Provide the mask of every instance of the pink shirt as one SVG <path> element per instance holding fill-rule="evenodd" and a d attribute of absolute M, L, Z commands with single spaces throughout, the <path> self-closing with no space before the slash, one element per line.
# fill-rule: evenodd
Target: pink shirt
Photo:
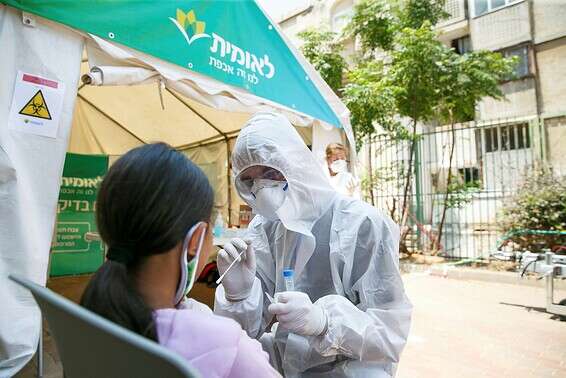
<path fill-rule="evenodd" d="M 189 361 L 190 365 L 201 373 L 203 377 L 219 378 L 238 377 L 281 377 L 270 365 L 267 354 L 262 349 L 260 343 L 248 336 L 235 321 L 212 314 L 211 309 L 193 300 L 180 309 L 162 309 L 154 311 L 154 315 L 159 343 L 167 348 L 176 352 Z"/>

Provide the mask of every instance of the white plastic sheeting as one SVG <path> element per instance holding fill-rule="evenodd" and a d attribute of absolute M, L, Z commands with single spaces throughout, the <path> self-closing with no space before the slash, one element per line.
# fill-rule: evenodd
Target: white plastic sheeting
<path fill-rule="evenodd" d="M 0 6 L 0 132 L 0 377 L 11 377 L 30 360 L 37 347 L 40 327 L 40 313 L 30 293 L 8 280 L 8 274 L 21 275 L 40 284 L 45 285 L 50 245 L 53 232 L 60 181 L 70 131 L 79 75 L 83 37 L 57 24 L 37 18 L 35 27 L 25 26 L 22 21 L 22 13 L 11 8 Z M 59 126 L 56 138 L 50 138 L 8 130 L 9 113 L 18 70 L 65 83 L 66 87 Z"/>

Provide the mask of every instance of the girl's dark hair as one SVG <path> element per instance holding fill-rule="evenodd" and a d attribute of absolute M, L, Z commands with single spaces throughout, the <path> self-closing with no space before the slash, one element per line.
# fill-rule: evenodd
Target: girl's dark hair
<path fill-rule="evenodd" d="M 191 227 L 200 221 L 210 221 L 213 204 L 213 191 L 204 173 L 184 155 L 163 143 L 155 143 L 133 149 L 116 161 L 105 176 L 98 193 L 96 215 L 98 228 L 101 238 L 108 247 L 107 260 L 92 277 L 81 299 L 81 305 L 122 326 L 156 341 L 157 335 L 152 316 L 152 310 L 147 306 L 134 286 L 133 275 L 146 256 L 163 253 L 172 249 L 182 241 Z"/>

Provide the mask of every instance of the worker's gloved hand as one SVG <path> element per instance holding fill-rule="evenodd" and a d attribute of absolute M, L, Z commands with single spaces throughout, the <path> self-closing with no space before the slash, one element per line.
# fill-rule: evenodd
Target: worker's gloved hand
<path fill-rule="evenodd" d="M 255 254 L 251 245 L 251 241 L 245 241 L 239 238 L 234 238 L 229 243 L 225 244 L 223 249 L 219 251 L 217 259 L 217 265 L 220 275 L 223 275 L 234 260 L 238 261 L 230 269 L 222 281 L 226 299 L 233 301 L 239 301 L 247 298 L 251 291 L 256 273 L 256 263 Z M 242 256 L 239 255 L 243 252 Z"/>
<path fill-rule="evenodd" d="M 280 327 L 283 327 L 296 334 L 308 336 L 318 336 L 327 330 L 327 317 L 323 308 L 317 305 L 313 304 L 307 294 L 300 292 L 292 291 L 276 293 L 277 303 L 272 304 L 268 307 L 268 311 L 272 314 L 276 315 Z"/>

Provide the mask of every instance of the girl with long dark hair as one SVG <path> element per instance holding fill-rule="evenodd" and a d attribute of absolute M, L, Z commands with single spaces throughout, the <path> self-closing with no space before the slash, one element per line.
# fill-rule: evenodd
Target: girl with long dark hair
<path fill-rule="evenodd" d="M 81 299 L 83 306 L 120 325 L 159 343 L 183 356 L 205 377 L 270 377 L 279 375 L 269 364 L 268 358 L 258 342 L 249 338 L 235 321 L 213 315 L 208 307 L 185 297 L 203 268 L 212 247 L 210 220 L 213 206 L 213 191 L 204 173 L 184 155 L 165 144 L 159 143 L 135 148 L 116 161 L 101 184 L 97 201 L 97 224 L 102 239 L 108 247 L 107 260 L 92 278 Z"/>

